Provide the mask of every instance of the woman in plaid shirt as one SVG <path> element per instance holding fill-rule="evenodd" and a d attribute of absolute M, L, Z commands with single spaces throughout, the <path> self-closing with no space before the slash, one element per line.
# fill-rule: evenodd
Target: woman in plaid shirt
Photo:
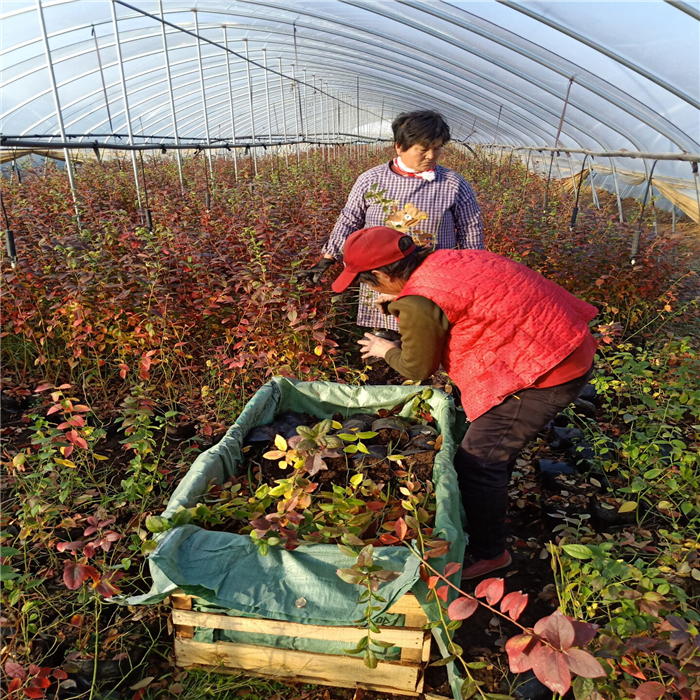
<path fill-rule="evenodd" d="M 472 187 L 458 173 L 437 164 L 444 146 L 450 139 L 449 127 L 439 113 L 432 111 L 418 111 L 399 115 L 392 123 L 397 156 L 394 160 L 372 168 L 358 177 L 328 241 L 323 249 L 323 257 L 314 267 L 301 274 L 317 284 L 325 271 L 341 258 L 345 241 L 350 234 L 360 229 L 378 226 L 388 226 L 411 236 L 419 243 L 438 249 L 451 248 L 484 249 L 480 212 Z M 377 295 L 366 286 L 361 286 L 357 324 L 365 327 L 398 331 L 395 317 L 384 315 L 374 302 Z"/>

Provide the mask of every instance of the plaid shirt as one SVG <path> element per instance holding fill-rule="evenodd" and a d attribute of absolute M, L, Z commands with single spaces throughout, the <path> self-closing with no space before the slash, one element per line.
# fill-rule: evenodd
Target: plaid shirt
<path fill-rule="evenodd" d="M 387 216 L 380 203 L 368 201 L 365 196 L 376 182 L 378 190 L 386 190 L 382 197 L 395 200 L 402 206 L 410 203 L 429 217 L 415 226 L 425 232 L 435 234 L 436 248 L 462 248 L 483 249 L 483 227 L 477 202 L 473 190 L 464 178 L 454 171 L 439 165 L 435 167 L 436 178 L 431 182 L 418 178 L 404 177 L 391 170 L 389 162 L 370 169 L 360 175 L 353 186 L 347 201 L 323 251 L 337 259 L 341 258 L 345 241 L 350 234 L 362 228 L 385 225 Z M 370 288 L 361 285 L 357 323 L 361 326 L 399 330 L 395 318 L 385 316 L 372 302 L 377 295 Z"/>

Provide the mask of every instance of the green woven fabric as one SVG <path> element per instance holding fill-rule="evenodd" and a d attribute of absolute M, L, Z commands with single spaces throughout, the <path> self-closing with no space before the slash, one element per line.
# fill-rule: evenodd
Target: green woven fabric
<path fill-rule="evenodd" d="M 343 582 L 335 573 L 336 569 L 348 567 L 353 562 L 334 545 L 326 544 L 303 545 L 291 552 L 275 547 L 263 558 L 248 536 L 211 531 L 190 524 L 174 528 L 158 536 L 159 545 L 148 559 L 154 586 L 148 594 L 130 598 L 127 602 L 133 605 L 159 602 L 177 587 L 202 599 L 209 605 L 238 614 L 325 625 L 350 625 L 363 615 L 364 606 L 356 604 L 361 588 Z M 212 481 L 223 482 L 236 473 L 242 461 L 241 447 L 245 436 L 254 427 L 271 423 L 277 414 L 288 410 L 308 413 L 320 419 L 332 417 L 337 411 L 346 416 L 359 412 L 374 413 L 382 408 L 391 409 L 417 390 L 415 386 L 351 386 L 325 382 L 302 382 L 276 377 L 257 392 L 221 441 L 198 457 L 173 494 L 163 515 L 168 518 L 181 506 L 194 507 Z M 452 398 L 436 390 L 429 402 L 443 439 L 442 448 L 436 456 L 433 475 L 436 501 L 435 535 L 453 543 L 445 557 L 430 560 L 439 571 L 451 561 L 462 562 L 465 547 L 457 476 L 452 463 L 456 446 L 453 438 L 455 411 Z M 388 608 L 409 590 L 414 593 L 430 618 L 438 619 L 436 603 L 425 603 L 427 588 L 419 576 L 419 560 L 403 547 L 375 547 L 375 563 L 403 573 L 395 580 L 383 585 L 380 590 Z M 289 646 L 291 639 L 260 634 L 256 643 L 274 646 Z M 213 641 L 224 638 L 199 629 L 198 638 Z M 445 654 L 443 635 L 439 629 L 433 631 L 441 648 Z M 329 653 L 328 643 L 319 642 L 317 648 L 305 649 Z M 454 676 L 451 664 L 448 668 L 451 680 Z"/>

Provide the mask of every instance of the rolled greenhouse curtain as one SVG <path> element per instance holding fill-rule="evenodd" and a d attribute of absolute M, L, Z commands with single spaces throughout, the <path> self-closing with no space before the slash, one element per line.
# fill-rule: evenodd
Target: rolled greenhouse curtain
<path fill-rule="evenodd" d="M 700 210 L 698 206 L 697 198 L 692 187 L 692 183 L 680 179 L 661 176 L 653 176 L 652 185 L 667 199 L 673 204 L 678 207 L 690 218 L 697 223 L 700 223 Z M 642 185 L 648 180 L 643 173 L 616 168 L 616 172 L 620 181 L 629 185 Z M 562 187 L 568 192 L 572 192 L 574 188 L 574 181 L 576 187 L 580 187 L 581 183 L 585 181 L 589 174 L 590 168 L 585 169 L 574 172 L 573 181 L 570 175 L 561 180 Z M 613 175 L 613 169 L 609 166 L 595 164 L 595 172 L 604 175 Z M 560 170 L 564 171 L 566 167 L 562 166 Z M 566 170 L 570 172 L 567 165 Z"/>

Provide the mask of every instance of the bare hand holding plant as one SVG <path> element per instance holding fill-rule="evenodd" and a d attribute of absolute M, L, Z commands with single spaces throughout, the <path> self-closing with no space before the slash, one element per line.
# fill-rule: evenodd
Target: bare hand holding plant
<path fill-rule="evenodd" d="M 399 347 L 399 343 L 393 342 L 379 337 L 370 333 L 365 333 L 364 338 L 357 342 L 361 347 L 361 352 L 362 358 L 366 360 L 371 357 L 375 357 L 384 358 L 389 350 L 396 347 Z"/>

